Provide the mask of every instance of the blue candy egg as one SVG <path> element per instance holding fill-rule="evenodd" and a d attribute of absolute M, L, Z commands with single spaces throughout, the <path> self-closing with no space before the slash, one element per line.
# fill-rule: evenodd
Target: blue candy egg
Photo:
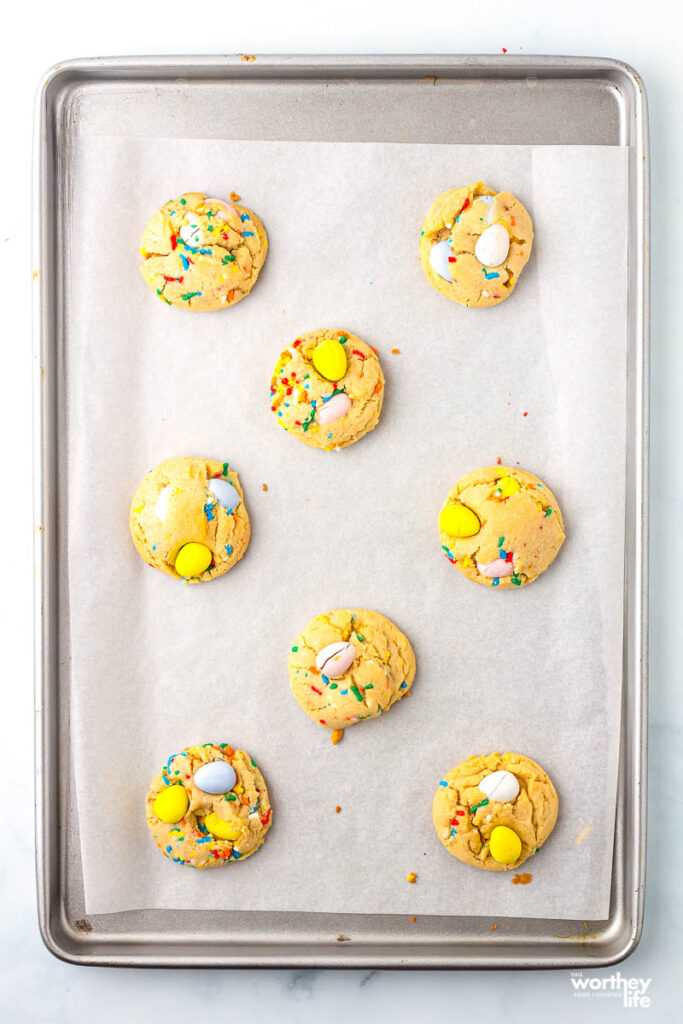
<path fill-rule="evenodd" d="M 210 480 L 208 485 L 209 489 L 214 496 L 218 504 L 229 511 L 233 511 L 240 504 L 240 497 L 238 492 L 232 484 L 225 480 L 218 478 Z"/>
<path fill-rule="evenodd" d="M 452 254 L 451 244 L 445 239 L 432 246 L 429 255 L 429 262 L 432 270 L 447 282 L 452 283 L 452 278 L 449 267 L 449 258 Z"/>
<path fill-rule="evenodd" d="M 219 760 L 204 764 L 194 774 L 194 783 L 197 788 L 204 792 L 214 795 L 229 792 L 234 786 L 236 782 L 236 773 L 228 762 Z"/>

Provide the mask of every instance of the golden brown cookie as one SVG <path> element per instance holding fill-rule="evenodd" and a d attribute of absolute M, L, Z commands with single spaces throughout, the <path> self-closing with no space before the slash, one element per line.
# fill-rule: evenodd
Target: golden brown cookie
<path fill-rule="evenodd" d="M 442 193 L 433 204 L 425 219 L 420 239 L 420 260 L 428 280 L 437 291 L 459 304 L 472 308 L 497 305 L 510 295 L 531 253 L 533 238 L 533 230 L 531 218 L 521 202 L 508 192 L 496 193 L 481 181 L 465 187 L 454 188 Z"/>
<path fill-rule="evenodd" d="M 345 447 L 358 440 L 376 426 L 381 410 L 384 392 L 384 379 L 376 350 L 348 331 L 323 329 L 302 335 L 280 354 L 271 379 L 271 408 L 279 424 L 304 443 L 327 451 Z"/>
<path fill-rule="evenodd" d="M 467 578 L 484 585 L 505 588 L 516 588 L 531 582 L 551 565 L 565 538 L 563 520 L 559 506 L 552 492 L 535 475 L 516 468 L 501 466 L 492 466 L 471 472 L 462 477 L 451 490 L 439 516 L 439 531 L 441 546 L 446 556 Z"/>
<path fill-rule="evenodd" d="M 289 675 L 293 694 L 304 711 L 317 723 L 330 729 L 344 729 L 361 721 L 378 716 L 407 694 L 415 676 L 415 657 L 408 639 L 390 620 L 376 612 L 358 609 L 331 611 L 312 620 L 297 637 L 289 655 Z"/>
<path fill-rule="evenodd" d="M 230 745 L 204 743 L 172 755 L 151 784 L 146 800 L 146 819 L 154 841 L 160 850 L 174 861 L 198 868 L 214 867 L 250 856 L 262 845 L 272 822 L 272 814 L 265 782 L 255 763 L 245 751 L 233 749 Z"/>
<path fill-rule="evenodd" d="M 551 833 L 556 821 L 558 810 L 558 797 L 552 782 L 540 766 L 525 756 L 513 753 L 475 755 L 458 765 L 441 779 L 433 803 L 433 822 L 438 835 L 448 852 L 466 864 L 491 871 L 500 871 L 518 868 L 526 859 L 538 851 Z"/>
<path fill-rule="evenodd" d="M 195 583 L 219 577 L 228 571 L 245 553 L 250 537 L 250 524 L 239 479 L 228 463 L 199 458 L 181 457 L 165 461 L 147 474 L 135 493 L 130 508 L 130 527 L 133 540 L 140 555 L 151 567 L 189 583 Z"/>
<path fill-rule="evenodd" d="M 215 311 L 233 305 L 249 294 L 257 279 L 266 257 L 268 242 L 266 232 L 259 218 L 250 209 L 219 199 L 208 198 L 201 193 L 188 193 L 168 202 L 152 216 L 143 233 L 141 251 L 144 261 L 140 269 L 145 280 L 161 299 L 168 304 L 193 311 Z"/>

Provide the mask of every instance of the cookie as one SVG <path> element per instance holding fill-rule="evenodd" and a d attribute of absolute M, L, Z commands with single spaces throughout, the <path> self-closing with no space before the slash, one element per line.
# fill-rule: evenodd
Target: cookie
<path fill-rule="evenodd" d="M 450 189 L 436 199 L 426 216 L 420 238 L 420 260 L 429 283 L 444 296 L 464 306 L 476 308 L 496 305 L 506 299 L 512 292 L 531 253 L 533 238 L 532 220 L 522 203 L 509 192 L 496 193 L 481 181 L 465 187 Z"/>
<path fill-rule="evenodd" d="M 513 753 L 475 755 L 458 765 L 441 779 L 433 803 L 433 821 L 438 836 L 448 852 L 466 864 L 491 871 L 515 870 L 529 857 L 538 851 L 553 830 L 558 814 L 558 797 L 552 782 L 540 766 L 525 756 Z"/>
<path fill-rule="evenodd" d="M 289 656 L 289 676 L 293 694 L 304 711 L 317 723 L 330 729 L 344 729 L 361 721 L 378 716 L 407 694 L 415 676 L 415 657 L 408 639 L 390 620 L 377 612 L 356 609 L 331 611 L 312 620 L 297 637 Z"/>
<path fill-rule="evenodd" d="M 265 782 L 258 768 L 247 752 L 235 749 L 227 744 L 204 743 L 173 754 L 152 782 L 146 798 L 146 819 L 154 841 L 163 854 L 177 862 L 199 868 L 210 868 L 249 857 L 262 845 L 272 822 L 272 813 Z"/>
<path fill-rule="evenodd" d="M 299 336 L 278 358 L 271 381 L 271 408 L 279 424 L 304 443 L 324 450 L 341 449 L 357 441 L 376 426 L 381 412 L 384 390 L 384 378 L 376 350 L 349 332 L 340 330 L 319 330 Z"/>
<path fill-rule="evenodd" d="M 439 516 L 439 530 L 441 546 L 447 558 L 469 579 L 487 586 L 506 588 L 520 587 L 533 581 L 551 565 L 565 538 L 562 515 L 556 499 L 549 489 L 534 475 L 517 468 L 495 466 L 473 471 L 462 477 L 451 490 Z"/>
<path fill-rule="evenodd" d="M 227 572 L 245 553 L 250 537 L 250 524 L 239 479 L 228 463 L 199 458 L 180 457 L 165 461 L 149 472 L 135 492 L 130 509 L 130 528 L 133 540 L 140 555 L 150 566 L 188 583 L 195 583 L 216 578 Z"/>
<path fill-rule="evenodd" d="M 249 209 L 220 199 L 208 198 L 201 193 L 188 193 L 168 202 L 152 216 L 143 233 L 141 251 L 144 261 L 140 269 L 145 280 L 161 299 L 169 305 L 194 311 L 215 311 L 232 306 L 248 295 L 255 283 L 266 258 L 268 239 L 261 220 Z"/>

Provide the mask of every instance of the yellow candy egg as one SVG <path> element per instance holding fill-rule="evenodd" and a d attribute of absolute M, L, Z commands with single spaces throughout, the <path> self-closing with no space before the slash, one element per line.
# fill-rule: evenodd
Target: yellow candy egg
<path fill-rule="evenodd" d="M 174 824 L 182 819 L 186 812 L 189 804 L 188 794 L 182 785 L 171 785 L 160 792 L 153 802 L 153 812 L 163 823 Z"/>
<path fill-rule="evenodd" d="M 179 575 L 185 578 L 197 577 L 208 568 L 212 560 L 212 552 L 206 545 L 196 542 L 190 542 L 181 547 L 176 557 L 175 568 Z"/>
<path fill-rule="evenodd" d="M 313 364 L 316 369 L 326 380 L 336 382 L 345 376 L 347 368 L 347 357 L 344 347 L 337 339 L 327 338 L 318 344 L 313 351 L 312 358 Z"/>
<path fill-rule="evenodd" d="M 475 513 L 465 505 L 459 504 L 448 504 L 441 511 L 439 517 L 439 526 L 442 531 L 450 536 L 458 538 L 464 538 L 476 535 L 480 529 L 480 521 Z"/>
<path fill-rule="evenodd" d="M 521 490 L 521 485 L 516 479 L 510 476 L 498 478 L 496 485 L 496 496 L 500 498 L 508 498 Z"/>
<path fill-rule="evenodd" d="M 233 841 L 238 839 L 242 834 L 243 830 L 241 824 L 225 821 L 217 816 L 216 812 L 212 812 L 206 816 L 204 823 L 206 828 L 214 837 Z"/>
<path fill-rule="evenodd" d="M 520 856 L 522 849 L 522 844 L 518 835 L 510 828 L 506 826 L 496 826 L 491 833 L 489 840 L 489 848 L 491 856 L 497 863 L 506 864 L 514 863 Z"/>

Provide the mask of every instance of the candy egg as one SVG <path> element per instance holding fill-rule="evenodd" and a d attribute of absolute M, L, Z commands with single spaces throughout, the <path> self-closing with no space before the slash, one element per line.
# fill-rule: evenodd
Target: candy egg
<path fill-rule="evenodd" d="M 492 216 L 493 212 L 493 205 L 496 197 L 489 195 L 477 196 L 477 200 L 481 202 L 486 204 L 487 210 L 487 223 L 491 223 Z"/>
<path fill-rule="evenodd" d="M 487 775 L 478 783 L 478 787 L 486 796 L 490 800 L 505 803 L 509 803 L 516 799 L 520 791 L 518 779 L 514 774 L 506 770 L 498 770 Z"/>
<path fill-rule="evenodd" d="M 239 839 L 242 834 L 243 830 L 242 826 L 237 822 L 230 822 L 222 820 L 214 811 L 205 817 L 204 824 L 209 833 L 215 837 L 220 839 L 224 839 L 233 841 Z"/>
<path fill-rule="evenodd" d="M 200 225 L 196 217 L 191 217 L 187 223 L 181 226 L 179 233 L 182 240 L 187 245 L 192 248 L 197 248 L 202 245 L 203 240 L 203 236 Z"/>
<path fill-rule="evenodd" d="M 161 791 L 153 802 L 153 812 L 163 823 L 174 824 L 182 819 L 189 805 L 188 794 L 182 785 L 172 785 Z"/>
<path fill-rule="evenodd" d="M 219 209 L 214 211 L 213 215 L 215 219 L 228 220 L 228 211 L 232 212 L 236 217 L 239 216 L 234 207 L 222 200 L 214 198 L 208 198 L 204 200 L 206 205 L 215 204 L 219 206 Z"/>
<path fill-rule="evenodd" d="M 352 401 L 347 394 L 340 392 L 333 396 L 327 401 L 316 407 L 316 422 L 322 425 L 326 425 L 336 421 L 343 416 L 347 414 L 351 407 Z"/>
<path fill-rule="evenodd" d="M 514 494 L 521 491 L 521 485 L 513 476 L 500 477 L 496 482 L 495 496 L 503 499 L 511 497 Z"/>
<path fill-rule="evenodd" d="M 236 783 L 236 774 L 233 768 L 227 761 L 217 760 L 202 765 L 194 774 L 193 780 L 196 787 L 203 792 L 215 795 L 229 792 Z"/>
<path fill-rule="evenodd" d="M 343 641 L 339 641 L 326 646 L 316 655 L 316 666 L 321 673 L 330 678 L 337 678 L 341 676 L 349 669 L 355 658 L 356 650 L 353 644 Z"/>
<path fill-rule="evenodd" d="M 449 259 L 452 255 L 452 251 L 451 246 L 448 240 L 443 240 L 433 245 L 429 253 L 429 261 L 431 269 L 439 276 L 448 282 L 453 284 L 453 280 L 450 271 L 450 264 Z"/>
<path fill-rule="evenodd" d="M 439 517 L 439 527 L 444 533 L 457 538 L 464 538 L 474 536 L 479 532 L 481 524 L 476 514 L 467 506 L 460 504 L 448 504 L 441 511 Z"/>
<path fill-rule="evenodd" d="M 175 568 L 179 575 L 185 578 L 191 578 L 201 574 L 210 566 L 212 559 L 212 552 L 206 545 L 196 542 L 190 542 L 181 547 L 176 557 Z"/>
<path fill-rule="evenodd" d="M 510 249 L 510 237 L 505 227 L 501 223 L 496 223 L 487 228 L 479 237 L 475 246 L 475 255 L 478 261 L 485 267 L 497 267 L 504 263 Z"/>
<path fill-rule="evenodd" d="M 156 515 L 162 522 L 166 519 L 168 512 L 168 508 L 171 490 L 170 485 L 166 485 L 159 494 L 154 506 Z"/>
<path fill-rule="evenodd" d="M 209 481 L 208 488 L 215 497 L 218 504 L 229 511 L 233 511 L 240 504 L 240 497 L 238 492 L 234 486 L 226 480 L 218 478 L 214 478 Z"/>
<path fill-rule="evenodd" d="M 490 854 L 497 863 L 506 864 L 514 863 L 520 856 L 522 849 L 522 844 L 518 835 L 510 828 L 506 826 L 496 826 L 492 831 L 489 840 L 489 846 Z"/>
<path fill-rule="evenodd" d="M 513 575 L 514 569 L 512 562 L 508 562 L 506 559 L 498 558 L 487 564 L 477 563 L 477 568 L 480 574 L 489 578 L 498 578 Z"/>
<path fill-rule="evenodd" d="M 347 357 L 343 345 L 336 338 L 327 338 L 320 342 L 313 351 L 312 358 L 313 364 L 317 371 L 326 379 L 332 381 L 337 381 L 344 377 L 347 369 Z"/>

